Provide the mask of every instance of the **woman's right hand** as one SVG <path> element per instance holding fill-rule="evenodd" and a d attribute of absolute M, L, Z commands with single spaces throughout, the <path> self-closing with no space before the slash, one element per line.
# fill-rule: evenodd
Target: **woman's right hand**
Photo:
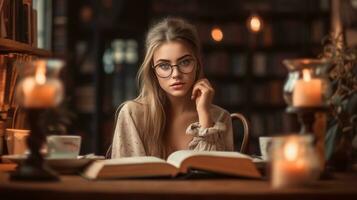
<path fill-rule="evenodd" d="M 196 108 L 198 113 L 201 126 L 205 127 L 209 127 L 213 126 L 213 123 L 210 114 L 210 110 L 215 91 L 208 80 L 209 79 L 201 79 L 197 81 L 193 87 L 191 99 L 195 100 L 196 104 Z"/>

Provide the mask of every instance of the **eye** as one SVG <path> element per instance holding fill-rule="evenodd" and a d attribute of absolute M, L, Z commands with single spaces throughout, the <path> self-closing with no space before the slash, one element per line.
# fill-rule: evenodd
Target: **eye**
<path fill-rule="evenodd" d="M 181 61 L 180 61 L 179 65 L 182 66 L 189 66 L 191 64 L 192 60 L 190 59 L 185 59 Z"/>
<path fill-rule="evenodd" d="M 171 69 L 171 65 L 168 63 L 160 63 L 156 66 L 160 69 L 163 70 L 167 71 L 165 70 L 170 70 Z"/>

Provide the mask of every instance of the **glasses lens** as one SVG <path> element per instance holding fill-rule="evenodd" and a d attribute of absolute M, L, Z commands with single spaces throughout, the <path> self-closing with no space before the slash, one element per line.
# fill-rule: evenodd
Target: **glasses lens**
<path fill-rule="evenodd" d="M 168 63 L 161 63 L 157 65 L 156 64 L 155 70 L 158 76 L 163 77 L 167 77 L 171 75 L 172 69 L 170 64 Z"/>
<path fill-rule="evenodd" d="M 189 73 L 193 71 L 194 67 L 194 63 L 193 59 L 186 59 L 184 60 L 179 63 L 178 62 L 178 66 L 181 72 L 184 73 Z"/>

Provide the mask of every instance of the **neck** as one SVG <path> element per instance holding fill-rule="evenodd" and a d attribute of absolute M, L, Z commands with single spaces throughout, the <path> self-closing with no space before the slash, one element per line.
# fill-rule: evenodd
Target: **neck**
<path fill-rule="evenodd" d="M 195 110 L 195 102 L 192 100 L 191 99 L 189 95 L 187 95 L 183 97 L 176 97 L 168 96 L 168 107 L 169 113 L 174 114 L 181 114 L 185 112 Z"/>

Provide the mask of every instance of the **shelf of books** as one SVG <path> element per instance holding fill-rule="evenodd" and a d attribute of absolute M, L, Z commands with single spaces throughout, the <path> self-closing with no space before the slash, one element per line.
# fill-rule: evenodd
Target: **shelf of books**
<path fill-rule="evenodd" d="M 0 35 L 0 52 L 8 52 L 25 53 L 27 54 L 45 57 L 51 56 L 51 52 L 38 47 L 38 30 L 43 31 L 39 34 L 44 35 L 45 28 L 43 28 L 45 20 L 41 20 L 41 24 L 37 21 L 44 16 L 43 9 L 39 9 L 39 7 L 45 4 L 39 0 L 0 0 L 0 24 L 1 28 Z M 43 41 L 43 37 L 40 37 L 41 41 Z"/>
<path fill-rule="evenodd" d="M 43 10 L 39 10 L 38 6 L 43 5 L 44 1 L 36 0 L 0 0 L 0 83 L 0 122 L 2 127 L 13 128 L 23 128 L 24 124 L 23 118 L 21 115 L 21 111 L 17 110 L 17 107 L 14 96 L 16 83 L 18 79 L 18 67 L 39 57 L 48 57 L 52 55 L 51 51 L 40 48 L 38 48 L 38 20 L 44 16 Z M 45 37 L 42 34 L 41 40 Z M 50 9 L 45 12 L 50 13 Z"/>

